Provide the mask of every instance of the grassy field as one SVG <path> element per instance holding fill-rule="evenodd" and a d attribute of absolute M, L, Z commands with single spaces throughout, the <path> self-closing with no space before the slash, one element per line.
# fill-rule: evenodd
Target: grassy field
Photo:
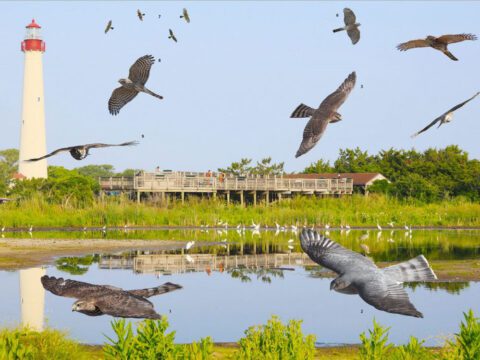
<path fill-rule="evenodd" d="M 141 226 L 185 226 L 216 225 L 219 221 L 226 222 L 232 226 L 239 224 L 251 225 L 252 221 L 264 225 L 275 226 L 276 221 L 280 224 L 317 225 L 322 226 L 326 224 L 333 226 L 347 225 L 354 226 L 376 226 L 377 222 L 384 226 L 392 221 L 399 226 L 407 224 L 413 226 L 480 226 L 480 204 L 458 199 L 428 204 L 412 201 L 401 201 L 383 196 L 354 196 L 339 198 L 297 198 L 255 207 L 242 207 L 238 205 L 227 205 L 219 200 L 192 200 L 187 203 L 173 202 L 163 206 L 157 206 L 146 204 L 139 204 L 123 199 L 108 199 L 104 201 L 98 200 L 89 207 L 79 208 L 49 204 L 41 199 L 36 199 L 0 205 L 0 226 L 13 227 L 27 227 L 31 225 L 37 227 L 104 226 L 122 226 L 126 224 Z"/>

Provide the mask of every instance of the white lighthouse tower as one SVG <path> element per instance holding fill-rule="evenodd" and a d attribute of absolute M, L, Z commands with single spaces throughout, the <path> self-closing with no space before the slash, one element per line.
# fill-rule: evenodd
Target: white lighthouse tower
<path fill-rule="evenodd" d="M 22 161 L 31 158 L 39 157 L 46 154 L 46 141 L 45 124 L 44 99 L 42 57 L 45 50 L 45 43 L 41 38 L 40 30 L 41 28 L 33 19 L 30 24 L 26 26 L 26 35 L 24 40 L 21 44 L 21 50 L 25 53 L 24 74 L 23 99 L 19 163 L 19 173 L 23 175 L 27 178 L 47 178 L 47 163 L 46 159 L 34 162 L 28 162 Z"/>

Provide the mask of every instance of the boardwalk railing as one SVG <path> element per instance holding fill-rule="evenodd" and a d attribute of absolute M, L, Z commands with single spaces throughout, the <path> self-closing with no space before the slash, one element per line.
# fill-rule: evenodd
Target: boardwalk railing
<path fill-rule="evenodd" d="M 140 192 L 192 192 L 211 193 L 231 191 L 267 191 L 288 193 L 292 192 L 330 194 L 351 194 L 353 190 L 353 180 L 349 178 L 329 179 L 305 179 L 297 178 L 293 179 L 274 176 L 224 176 L 208 175 L 201 173 L 172 172 L 174 173 L 142 173 L 133 177 L 121 177 L 99 178 L 102 190 L 128 190 Z"/>

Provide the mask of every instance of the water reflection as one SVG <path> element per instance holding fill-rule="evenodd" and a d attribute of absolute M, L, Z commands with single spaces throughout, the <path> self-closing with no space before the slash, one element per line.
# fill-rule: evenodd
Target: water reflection
<path fill-rule="evenodd" d="M 39 279 L 47 272 L 44 268 L 29 268 L 31 269 L 19 270 L 20 286 L 21 321 L 22 325 L 38 331 L 42 331 L 44 326 L 44 317 L 45 291 Z"/>

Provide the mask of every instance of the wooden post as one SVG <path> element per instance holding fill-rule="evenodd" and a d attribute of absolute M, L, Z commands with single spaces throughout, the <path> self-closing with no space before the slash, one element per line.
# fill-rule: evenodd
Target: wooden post
<path fill-rule="evenodd" d="M 185 194 L 182 190 L 181 194 L 181 198 L 182 204 L 184 204 L 185 196 Z"/>
<path fill-rule="evenodd" d="M 217 192 L 215 192 L 217 191 L 213 192 L 213 199 L 216 200 L 217 196 Z"/>
<path fill-rule="evenodd" d="M 253 205 L 256 206 L 257 204 L 257 194 L 256 189 L 253 193 Z"/>
<path fill-rule="evenodd" d="M 281 201 L 282 199 L 282 194 L 280 191 L 278 194 L 278 200 Z"/>
<path fill-rule="evenodd" d="M 269 191 L 266 191 L 265 194 L 266 205 L 270 204 L 269 203 Z"/>
<path fill-rule="evenodd" d="M 140 191 L 137 191 L 137 203 L 140 203 Z"/>
<path fill-rule="evenodd" d="M 228 205 L 230 204 L 230 191 L 226 191 L 227 206 Z"/>
<path fill-rule="evenodd" d="M 240 192 L 240 201 L 242 207 L 244 204 L 244 194 L 242 189 Z"/>

